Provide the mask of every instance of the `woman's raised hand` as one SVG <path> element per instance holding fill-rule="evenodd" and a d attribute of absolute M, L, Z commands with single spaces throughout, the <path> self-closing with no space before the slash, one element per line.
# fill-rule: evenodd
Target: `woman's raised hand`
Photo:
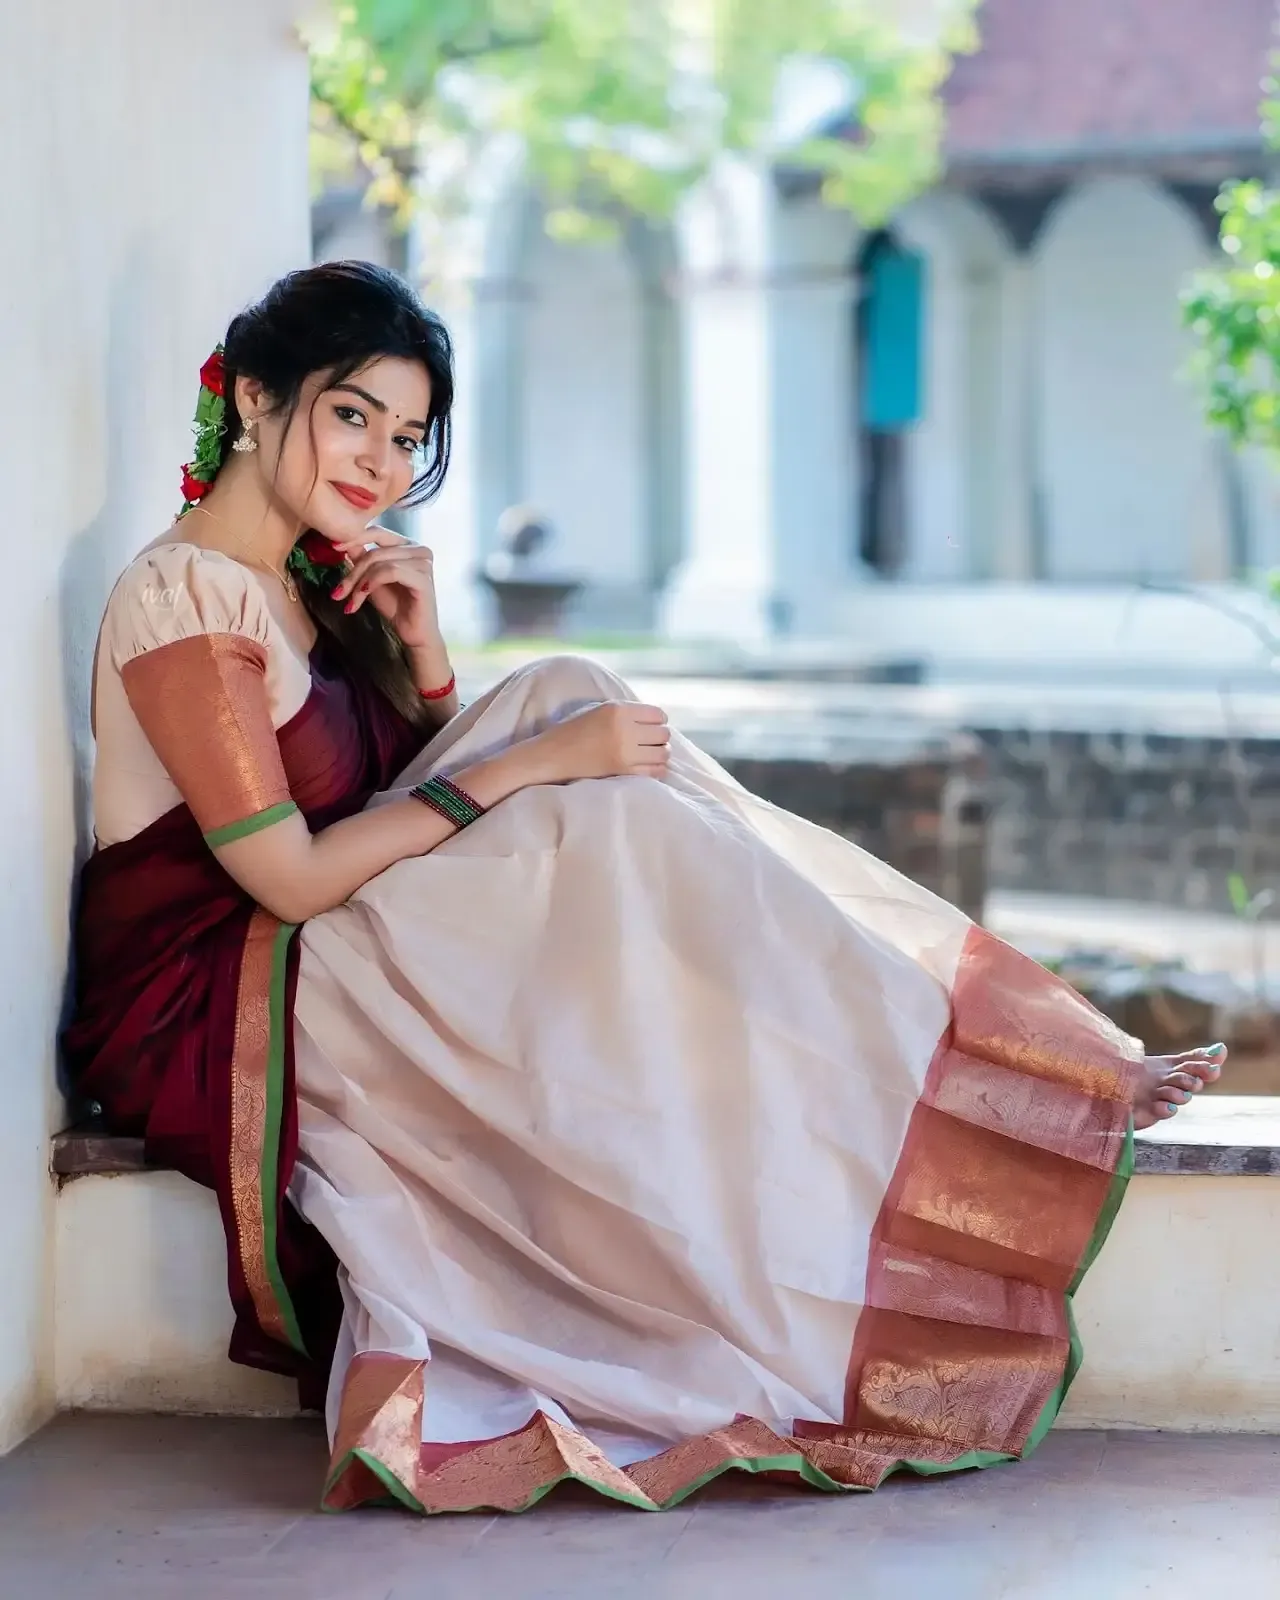
<path fill-rule="evenodd" d="M 528 755 L 536 773 L 527 780 L 533 783 L 558 783 L 583 779 L 633 775 L 660 778 L 666 775 L 669 761 L 670 731 L 666 714 L 658 707 L 627 701 L 602 704 L 579 711 L 516 747 L 516 753 Z"/>

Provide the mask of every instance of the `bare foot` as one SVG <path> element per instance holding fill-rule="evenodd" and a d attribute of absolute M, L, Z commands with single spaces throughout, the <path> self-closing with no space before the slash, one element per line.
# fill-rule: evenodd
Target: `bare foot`
<path fill-rule="evenodd" d="M 1216 1081 L 1220 1075 L 1227 1053 L 1225 1045 L 1216 1044 L 1179 1055 L 1146 1057 L 1146 1080 L 1136 1099 L 1134 1110 L 1135 1128 L 1147 1128 L 1171 1117 L 1208 1083 Z"/>

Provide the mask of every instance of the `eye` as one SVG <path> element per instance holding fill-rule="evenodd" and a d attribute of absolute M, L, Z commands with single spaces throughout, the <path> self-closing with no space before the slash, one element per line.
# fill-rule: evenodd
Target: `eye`
<path fill-rule="evenodd" d="M 335 408 L 335 415 L 341 420 L 362 427 L 367 426 L 367 420 L 363 412 L 353 406 L 346 404 L 337 404 Z"/>
<path fill-rule="evenodd" d="M 425 449 L 425 441 L 415 435 L 397 435 L 395 441 L 396 445 L 411 456 L 415 456 Z"/>

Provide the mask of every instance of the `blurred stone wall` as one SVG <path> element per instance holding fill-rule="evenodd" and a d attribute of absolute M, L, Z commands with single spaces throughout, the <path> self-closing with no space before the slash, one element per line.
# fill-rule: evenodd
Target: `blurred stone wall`
<path fill-rule="evenodd" d="M 1252 894 L 1270 889 L 1276 902 L 1263 914 L 1280 917 L 1280 739 L 1229 739 L 1151 733 L 1050 731 L 1001 727 L 976 730 L 987 753 L 990 788 L 989 871 L 993 888 L 1101 896 L 1200 910 L 1231 911 L 1230 877 L 1238 872 Z"/>

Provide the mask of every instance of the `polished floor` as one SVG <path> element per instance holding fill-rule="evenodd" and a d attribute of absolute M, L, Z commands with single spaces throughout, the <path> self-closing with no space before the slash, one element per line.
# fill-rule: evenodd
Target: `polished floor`
<path fill-rule="evenodd" d="M 1232 1596 L 1280 1597 L 1280 1439 L 1058 1432 L 1026 1464 L 932 1482 L 896 1480 L 875 1496 L 826 1497 L 734 1478 L 671 1513 L 647 1516 L 564 1489 L 526 1516 L 417 1519 L 389 1510 L 328 1517 L 314 1510 L 324 1457 L 322 1433 L 310 1422 L 80 1416 L 63 1418 L 0 1462 L 0 1596 L 5 1600 L 239 1600 L 680 1600 L 770 1600 L 793 1593 L 842 1600 L 1217 1600 Z"/>

